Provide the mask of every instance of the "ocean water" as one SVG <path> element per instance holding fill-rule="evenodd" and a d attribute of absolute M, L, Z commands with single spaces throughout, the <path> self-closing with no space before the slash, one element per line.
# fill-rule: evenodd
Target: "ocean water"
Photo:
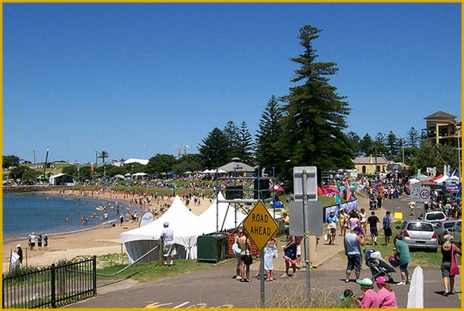
<path fill-rule="evenodd" d="M 139 209 L 131 207 L 127 204 L 120 202 L 87 198 L 77 198 L 69 196 L 51 195 L 46 193 L 36 194 L 3 194 L 3 203 L 2 207 L 3 217 L 3 222 L 2 226 L 4 243 L 13 240 L 24 240 L 33 231 L 36 235 L 43 234 L 53 235 L 84 230 L 101 225 L 101 222 L 120 219 L 117 213 L 116 205 L 119 206 L 120 213 L 127 214 L 127 208 L 130 207 L 132 212 Z M 100 205 L 108 207 L 108 202 L 110 206 L 107 210 L 108 216 L 108 220 L 100 220 L 106 211 L 97 209 Z M 81 224 L 81 216 L 88 219 L 86 224 Z"/>

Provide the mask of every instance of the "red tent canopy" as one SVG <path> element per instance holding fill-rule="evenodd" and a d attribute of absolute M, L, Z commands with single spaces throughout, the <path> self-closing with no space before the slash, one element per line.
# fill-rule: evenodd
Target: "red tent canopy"
<path fill-rule="evenodd" d="M 430 180 L 434 181 L 440 179 L 445 175 L 441 174 L 435 177 L 430 179 Z"/>
<path fill-rule="evenodd" d="M 280 186 L 276 184 L 275 183 L 272 187 L 271 185 L 270 192 L 282 192 L 282 193 L 286 191 Z"/>

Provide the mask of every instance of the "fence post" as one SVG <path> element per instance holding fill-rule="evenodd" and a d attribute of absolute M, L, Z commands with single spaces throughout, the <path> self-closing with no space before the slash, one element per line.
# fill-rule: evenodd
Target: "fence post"
<path fill-rule="evenodd" d="M 92 259 L 93 261 L 93 295 L 96 295 L 97 293 L 97 263 L 96 258 L 98 258 L 94 255 Z"/>
<path fill-rule="evenodd" d="M 57 294 L 60 296 L 64 296 L 66 292 L 66 279 L 65 259 L 61 258 L 58 262 L 57 285 Z"/>
<path fill-rule="evenodd" d="M 52 308 L 56 308 L 56 267 L 54 263 L 50 266 L 51 276 L 51 302 Z"/>

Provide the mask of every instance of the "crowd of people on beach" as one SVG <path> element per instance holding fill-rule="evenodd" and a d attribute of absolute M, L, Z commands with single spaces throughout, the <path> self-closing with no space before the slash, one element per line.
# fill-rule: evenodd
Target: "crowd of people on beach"
<path fill-rule="evenodd" d="M 28 247 L 31 251 L 38 250 L 46 250 L 48 249 L 48 245 L 49 239 L 47 234 L 43 234 L 41 233 L 37 235 L 33 232 L 28 235 Z"/>

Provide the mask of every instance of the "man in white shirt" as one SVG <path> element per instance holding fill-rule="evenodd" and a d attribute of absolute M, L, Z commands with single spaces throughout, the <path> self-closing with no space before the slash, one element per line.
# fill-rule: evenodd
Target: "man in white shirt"
<path fill-rule="evenodd" d="M 174 236 L 173 231 L 169 226 L 169 222 L 165 221 L 163 225 L 164 228 L 162 229 L 160 239 L 162 240 L 163 244 L 163 248 L 164 266 L 170 266 L 174 265 L 173 261 L 176 254 L 176 251 L 174 241 Z M 170 258 L 170 262 L 171 263 L 167 264 L 167 260 L 169 256 Z"/>

